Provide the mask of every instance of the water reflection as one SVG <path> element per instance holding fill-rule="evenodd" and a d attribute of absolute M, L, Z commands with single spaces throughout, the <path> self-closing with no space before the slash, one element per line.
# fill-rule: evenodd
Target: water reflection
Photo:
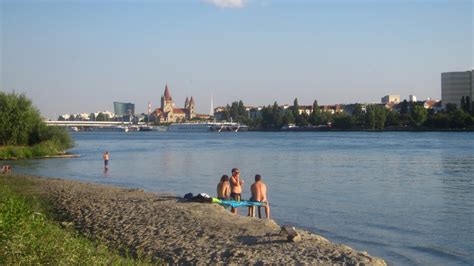
<path fill-rule="evenodd" d="M 216 184 L 222 174 L 230 174 L 230 168 L 239 167 L 245 182 L 242 198 L 250 197 L 249 188 L 255 174 L 261 174 L 268 185 L 268 196 L 272 206 L 272 216 L 281 224 L 289 223 L 318 232 L 334 241 L 344 243 L 382 257 L 395 264 L 446 264 L 468 260 L 473 261 L 474 233 L 472 229 L 474 210 L 473 174 L 474 158 L 471 154 L 474 147 L 474 133 L 376 133 L 350 132 L 338 133 L 331 132 L 309 133 L 248 133 L 239 134 L 169 134 L 165 133 L 99 134 L 79 134 L 75 136 L 78 147 L 73 150 L 83 157 L 75 159 L 13 162 L 19 170 L 29 174 L 76 179 L 143 188 L 151 191 L 172 192 L 177 194 L 206 192 L 214 195 Z M 111 150 L 110 170 L 103 171 L 102 150 Z M 455 254 L 459 260 L 445 254 Z"/>

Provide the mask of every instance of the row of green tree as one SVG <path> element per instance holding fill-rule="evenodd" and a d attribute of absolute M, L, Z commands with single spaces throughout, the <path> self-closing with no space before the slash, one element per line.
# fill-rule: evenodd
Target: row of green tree
<path fill-rule="evenodd" d="M 18 95 L 15 92 L 9 93 L 0 92 L 0 146 L 30 146 L 45 142 L 53 143 L 59 150 L 65 150 L 73 146 L 73 142 L 66 129 L 58 127 L 52 127 L 48 126 L 44 123 L 38 110 L 33 106 L 31 101 L 23 94 Z"/>
<path fill-rule="evenodd" d="M 474 114 L 468 104 L 462 105 L 462 108 L 458 108 L 453 104 L 448 104 L 444 110 L 435 113 L 432 109 L 428 110 L 420 103 L 410 103 L 405 101 L 400 104 L 400 110 L 388 110 L 384 105 L 376 104 L 372 104 L 365 106 L 358 104 L 353 105 L 351 109 L 332 114 L 321 109 L 316 100 L 314 100 L 311 113 L 302 112 L 297 99 L 295 99 L 293 105 L 286 108 L 279 106 L 277 102 L 262 108 L 260 115 L 250 116 L 241 100 L 226 106 L 222 114 L 222 118 L 227 121 L 231 120 L 246 124 L 253 129 L 276 130 L 281 128 L 285 125 L 292 124 L 301 127 L 328 125 L 336 129 L 357 130 L 378 130 L 402 128 L 409 129 L 462 129 L 474 127 Z"/>

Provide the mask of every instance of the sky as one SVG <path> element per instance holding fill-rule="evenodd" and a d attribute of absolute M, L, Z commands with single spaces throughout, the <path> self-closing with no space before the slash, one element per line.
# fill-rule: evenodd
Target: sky
<path fill-rule="evenodd" d="M 0 0 L 0 91 L 25 93 L 39 109 L 43 116 L 54 119 L 61 114 L 113 110 L 113 101 L 135 103 L 136 112 L 146 112 L 148 101 L 155 108 L 159 107 L 166 83 L 177 106 L 182 107 L 187 96 L 194 96 L 198 113 L 209 113 L 211 96 L 215 107 L 241 100 L 247 105 L 292 104 L 296 97 L 300 105 L 311 105 L 315 99 L 320 104 L 380 102 L 380 98 L 388 94 L 400 95 L 403 100 L 412 94 L 421 99 L 441 97 L 441 72 L 466 71 L 473 68 L 474 5 L 472 0 L 220 0 L 62 0 Z"/>

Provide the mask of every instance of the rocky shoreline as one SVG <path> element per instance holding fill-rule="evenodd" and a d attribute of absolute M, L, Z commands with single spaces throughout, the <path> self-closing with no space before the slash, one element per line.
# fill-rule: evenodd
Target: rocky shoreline
<path fill-rule="evenodd" d="M 43 178 L 13 175 L 12 178 L 23 178 L 33 181 L 38 191 L 50 200 L 63 225 L 72 226 L 87 236 L 98 239 L 113 247 L 122 248 L 136 254 L 157 259 L 174 264 L 214 264 L 218 263 L 257 264 L 366 265 L 387 265 L 382 259 L 371 256 L 364 252 L 354 250 L 345 245 L 332 243 L 321 236 L 302 230 L 296 230 L 301 237 L 299 242 L 290 242 L 281 232 L 281 227 L 272 221 L 233 215 L 222 207 L 214 204 L 184 202 L 173 195 L 150 193 L 137 189 L 128 189 L 96 184 L 92 184 L 69 180 Z"/>

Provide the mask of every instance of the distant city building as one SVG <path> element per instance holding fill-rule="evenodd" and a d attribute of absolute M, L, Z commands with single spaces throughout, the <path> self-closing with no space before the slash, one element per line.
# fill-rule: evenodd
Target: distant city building
<path fill-rule="evenodd" d="M 409 95 L 409 102 L 416 102 L 417 100 L 416 96 L 414 95 Z"/>
<path fill-rule="evenodd" d="M 400 95 L 387 95 L 381 98 L 381 102 L 384 104 L 393 103 L 400 103 Z"/>
<path fill-rule="evenodd" d="M 259 106 L 260 107 L 254 107 L 250 108 L 248 112 L 249 116 L 249 118 L 254 119 L 261 118 L 262 116 L 262 111 L 263 107 Z"/>
<path fill-rule="evenodd" d="M 59 116 L 58 119 L 60 121 L 66 121 L 70 119 L 71 115 L 67 114 L 63 114 Z"/>
<path fill-rule="evenodd" d="M 135 113 L 135 105 L 132 103 L 126 103 L 118 102 L 114 102 L 114 109 L 115 115 L 119 117 L 128 116 L 133 116 Z"/>
<path fill-rule="evenodd" d="M 334 105 L 323 105 L 319 106 L 320 110 L 323 112 L 334 114 L 337 113 L 342 113 L 344 110 L 342 105 L 338 104 Z M 311 105 L 311 112 L 311 114 L 313 110 Z"/>
<path fill-rule="evenodd" d="M 455 104 L 459 108 L 461 104 L 462 97 L 466 98 L 469 97 L 471 104 L 471 108 L 474 107 L 473 91 L 474 77 L 474 70 L 469 71 L 457 72 L 451 72 L 441 73 L 441 87 L 442 105 L 444 109 L 448 103 Z"/>
<path fill-rule="evenodd" d="M 440 100 L 431 100 L 429 97 L 426 101 L 422 101 L 423 105 L 424 108 L 429 110 L 433 110 L 435 113 L 441 110 L 442 109 L 441 102 Z"/>
<path fill-rule="evenodd" d="M 161 98 L 161 108 L 157 108 L 152 114 L 155 118 L 155 121 L 160 122 L 170 123 L 177 122 L 182 122 L 193 119 L 196 116 L 194 99 L 191 95 L 190 99 L 187 97 L 184 104 L 184 108 L 176 108 L 168 87 L 166 83 L 164 94 Z"/>

